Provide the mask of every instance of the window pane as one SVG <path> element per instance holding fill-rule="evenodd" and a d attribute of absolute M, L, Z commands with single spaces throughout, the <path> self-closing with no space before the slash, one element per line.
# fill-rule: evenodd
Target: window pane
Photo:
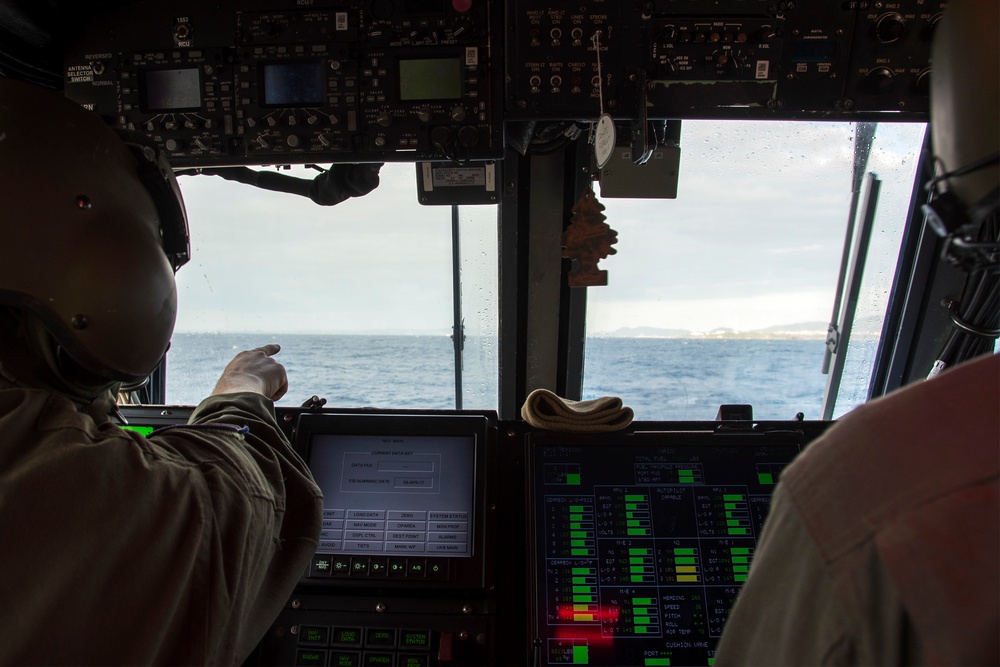
<path fill-rule="evenodd" d="M 600 262 L 609 272 L 609 286 L 589 290 L 584 398 L 615 394 L 634 409 L 639 420 L 715 419 L 721 403 L 751 403 L 756 419 L 818 418 L 826 381 L 821 369 L 849 212 L 854 145 L 853 123 L 816 123 L 684 121 L 677 200 L 636 200 L 602 199 L 608 224 L 618 232 L 617 253 Z M 922 133 L 907 148 L 915 165 Z M 888 291 L 891 270 L 882 278 Z"/>
<path fill-rule="evenodd" d="M 452 248 L 450 207 L 421 207 L 416 201 L 414 164 L 385 164 L 379 187 L 371 194 L 330 207 L 318 206 L 306 198 L 261 190 L 209 176 L 180 177 L 191 225 L 193 257 L 178 273 L 180 312 L 168 361 L 167 402 L 181 404 L 196 403 L 210 391 L 219 373 L 235 352 L 272 341 L 283 345 L 278 358 L 288 369 L 290 390 L 278 404 L 297 405 L 315 394 L 327 399 L 330 406 L 449 408 L 455 407 L 454 352 L 452 345 Z M 311 179 L 318 173 L 301 167 L 284 173 Z M 496 207 L 488 207 L 493 213 L 494 246 Z"/>

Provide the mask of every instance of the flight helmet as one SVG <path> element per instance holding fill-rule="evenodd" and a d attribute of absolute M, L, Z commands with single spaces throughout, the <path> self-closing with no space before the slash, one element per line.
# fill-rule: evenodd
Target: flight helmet
<path fill-rule="evenodd" d="M 157 365 L 168 347 L 176 317 L 177 295 L 174 273 L 189 258 L 189 239 L 183 201 L 172 170 L 155 147 L 114 131 L 97 115 L 56 93 L 33 85 L 0 77 L 0 266 L 0 305 L 26 312 L 40 320 L 59 348 L 83 369 L 101 380 L 131 382 L 145 378 Z"/>

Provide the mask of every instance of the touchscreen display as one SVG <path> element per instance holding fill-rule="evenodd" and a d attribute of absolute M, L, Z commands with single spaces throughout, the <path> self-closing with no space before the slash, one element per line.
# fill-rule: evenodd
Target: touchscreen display
<path fill-rule="evenodd" d="M 314 434 L 310 448 L 309 465 L 324 495 L 324 521 L 317 553 L 403 555 L 446 557 L 468 557 L 472 555 L 475 482 L 475 437 L 469 436 Z"/>

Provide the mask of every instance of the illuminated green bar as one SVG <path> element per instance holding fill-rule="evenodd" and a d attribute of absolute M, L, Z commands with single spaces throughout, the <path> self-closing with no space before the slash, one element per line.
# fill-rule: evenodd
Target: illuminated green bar
<path fill-rule="evenodd" d="M 731 548 L 730 553 L 734 555 L 749 555 L 751 550 L 747 547 L 743 547 L 741 548 Z"/>
<path fill-rule="evenodd" d="M 749 530 L 745 528 L 728 528 L 728 534 L 733 535 L 749 535 Z"/>
<path fill-rule="evenodd" d="M 632 582 L 641 583 L 643 580 L 643 575 L 632 574 L 630 578 L 631 583 Z"/>
<path fill-rule="evenodd" d="M 633 605 L 641 606 L 642 605 L 650 605 L 654 604 L 653 599 L 651 598 L 633 598 L 632 601 Z M 635 613 L 640 613 L 637 609 Z M 641 612 L 645 614 L 645 611 Z"/>
<path fill-rule="evenodd" d="M 629 548 L 629 555 L 649 555 L 649 549 L 645 548 Z"/>
<path fill-rule="evenodd" d="M 738 519 L 728 519 L 727 522 L 727 526 L 739 526 L 740 524 L 740 520 Z"/>
<path fill-rule="evenodd" d="M 568 474 L 567 473 L 566 482 L 567 485 L 580 485 L 581 481 L 581 475 L 578 473 L 572 473 Z"/>
<path fill-rule="evenodd" d="M 585 538 L 589 535 L 587 531 L 571 531 L 570 536 L 573 538 Z"/>
<path fill-rule="evenodd" d="M 736 574 L 733 579 L 737 582 L 745 582 L 747 578 L 747 574 Z"/>
<path fill-rule="evenodd" d="M 575 506 L 575 505 L 569 507 L 569 511 L 572 513 L 578 513 L 585 512 L 586 508 L 583 506 Z"/>
<path fill-rule="evenodd" d="M 582 539 L 571 539 L 570 542 L 571 546 L 576 547 L 586 546 L 586 541 Z"/>
<path fill-rule="evenodd" d="M 640 634 L 644 634 L 649 632 L 649 628 L 645 626 L 636 626 L 634 629 L 635 633 Z"/>
<path fill-rule="evenodd" d="M 642 617 L 648 616 L 649 609 L 645 607 L 638 607 L 633 609 L 634 616 L 644 616 Z M 648 622 L 648 618 L 641 620 L 641 622 Z M 637 624 L 641 619 L 636 619 Z"/>
<path fill-rule="evenodd" d="M 647 530 L 643 528 L 629 528 L 626 533 L 631 536 L 645 536 L 649 534 Z"/>
<path fill-rule="evenodd" d="M 675 557 L 675 564 L 688 565 L 692 565 L 697 564 L 697 558 L 693 557 Z"/>
<path fill-rule="evenodd" d="M 634 618 L 634 625 L 651 625 L 651 619 L 647 617 L 643 616 L 638 616 Z"/>
<path fill-rule="evenodd" d="M 571 522 L 570 525 L 570 529 L 580 529 L 582 525 L 582 523 L 578 522 Z"/>
<path fill-rule="evenodd" d="M 570 514 L 569 518 L 571 522 L 579 522 L 583 521 L 583 515 L 579 514 Z"/>
<path fill-rule="evenodd" d="M 592 603 L 597 601 L 596 596 L 592 595 L 579 594 L 572 596 L 573 602 L 584 603 Z"/>
<path fill-rule="evenodd" d="M 149 436 L 155 429 L 156 427 L 148 426 L 122 425 L 120 426 L 123 430 L 127 430 L 135 432 L 145 437 Z"/>
<path fill-rule="evenodd" d="M 584 665 L 589 664 L 589 653 L 588 646 L 584 645 L 573 646 L 573 651 L 572 664 L 582 664 Z"/>
<path fill-rule="evenodd" d="M 571 571 L 572 574 L 577 575 L 588 575 L 593 574 L 593 569 L 585 567 L 574 567 Z"/>
<path fill-rule="evenodd" d="M 759 473 L 758 476 L 759 483 L 763 485 L 769 485 L 773 484 L 773 475 L 770 473 Z"/>
<path fill-rule="evenodd" d="M 670 658 L 646 658 L 644 662 L 645 667 L 670 667 Z"/>
<path fill-rule="evenodd" d="M 624 506 L 626 510 L 634 510 L 639 509 L 637 505 L 633 503 L 628 503 Z"/>
<path fill-rule="evenodd" d="M 592 587 L 588 586 L 581 586 L 575 585 L 571 587 L 573 593 L 592 593 L 593 591 Z"/>
<path fill-rule="evenodd" d="M 636 565 L 638 566 L 630 566 L 630 573 L 645 573 L 646 571 L 645 567 L 640 565 Z"/>
<path fill-rule="evenodd" d="M 626 525 L 631 527 L 640 526 L 641 524 L 640 520 L 634 519 L 631 519 L 627 520 Z"/>
<path fill-rule="evenodd" d="M 576 576 L 572 577 L 572 583 L 575 584 L 583 584 L 587 583 L 586 578 L 586 577 L 585 577 Z"/>
<path fill-rule="evenodd" d="M 725 509 L 730 510 L 737 509 L 737 505 L 734 503 L 725 503 L 724 505 Z"/>
<path fill-rule="evenodd" d="M 630 557 L 629 560 L 630 564 L 640 564 L 644 563 L 645 558 L 641 557 Z"/>
<path fill-rule="evenodd" d="M 748 567 L 750 566 L 744 565 L 734 565 L 732 569 L 733 569 L 734 572 L 741 573 L 747 573 L 748 571 Z"/>
<path fill-rule="evenodd" d="M 675 555 L 686 556 L 696 555 L 696 550 L 693 548 L 676 548 L 672 551 Z"/>
<path fill-rule="evenodd" d="M 695 483 L 695 481 L 693 477 L 688 477 L 682 476 L 678 478 L 680 483 Z"/>
<path fill-rule="evenodd" d="M 647 497 L 643 495 L 628 495 L 628 493 L 625 497 L 625 502 L 645 502 L 647 499 Z"/>
<path fill-rule="evenodd" d="M 723 499 L 725 501 L 742 501 L 746 498 L 741 494 L 724 494 Z"/>
<path fill-rule="evenodd" d="M 571 555 L 578 556 L 586 556 L 590 555 L 590 550 L 585 548 L 574 548 L 570 550 Z"/>
<path fill-rule="evenodd" d="M 745 556 L 732 556 L 731 561 L 735 564 L 745 564 L 749 562 L 749 558 Z"/>

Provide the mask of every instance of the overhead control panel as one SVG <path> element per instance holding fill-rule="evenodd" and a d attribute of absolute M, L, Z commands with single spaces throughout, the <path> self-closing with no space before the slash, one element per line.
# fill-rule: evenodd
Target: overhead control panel
<path fill-rule="evenodd" d="M 490 59 L 498 47 L 494 34 L 499 4 L 485 0 L 321 0 L 224 3 L 223 4 L 142 2 L 98 18 L 66 57 L 66 96 L 103 115 L 113 126 L 142 133 L 164 148 L 174 167 L 241 164 L 492 159 L 502 155 L 501 75 Z"/>
<path fill-rule="evenodd" d="M 507 57 L 508 76 L 507 119 L 595 119 L 604 111 L 621 120 L 648 118 L 710 118 L 841 119 L 872 117 L 884 120 L 927 120 L 931 38 L 945 2 L 940 0 L 813 2 L 759 0 L 655 0 L 629 3 L 595 0 L 562 9 L 542 0 L 520 0 L 509 22 Z"/>

